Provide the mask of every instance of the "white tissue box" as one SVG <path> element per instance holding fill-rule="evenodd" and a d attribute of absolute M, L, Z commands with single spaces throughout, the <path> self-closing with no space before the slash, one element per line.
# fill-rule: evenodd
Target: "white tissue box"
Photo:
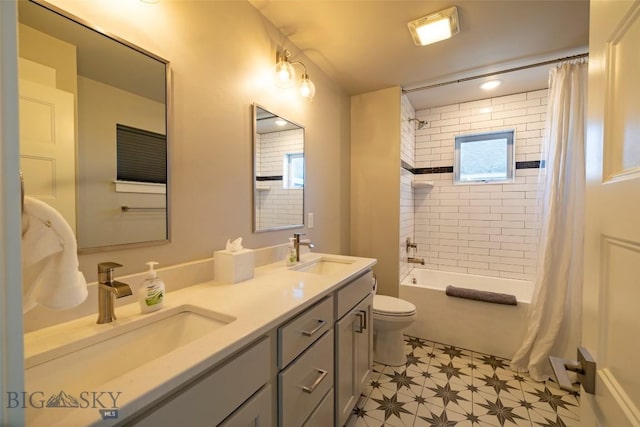
<path fill-rule="evenodd" d="M 223 283 L 236 283 L 253 278 L 254 274 L 254 250 L 248 249 L 243 249 L 237 252 L 233 252 L 226 250 L 214 251 L 214 280 Z"/>

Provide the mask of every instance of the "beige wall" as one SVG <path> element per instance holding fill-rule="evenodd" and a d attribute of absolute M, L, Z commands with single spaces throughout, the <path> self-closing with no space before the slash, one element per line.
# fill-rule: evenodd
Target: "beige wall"
<path fill-rule="evenodd" d="M 120 206 L 149 207 L 165 207 L 166 195 L 116 192 L 114 180 L 117 175 L 117 123 L 161 134 L 165 134 L 165 105 L 106 84 L 79 75 L 78 80 L 78 103 L 81 107 L 78 112 L 78 194 L 77 239 L 79 248 L 86 248 L 111 245 L 124 242 L 141 242 L 166 239 L 166 215 L 165 210 L 124 213 L 120 211 Z"/>
<path fill-rule="evenodd" d="M 400 236 L 400 145 L 401 90 L 399 86 L 351 97 L 351 108 L 351 250 L 353 255 L 377 258 L 378 262 L 375 268 L 378 281 L 378 293 L 397 297 L 399 289 L 399 271 L 398 248 Z"/>
<path fill-rule="evenodd" d="M 162 1 L 156 4 L 119 0 L 52 0 L 53 4 L 170 61 L 172 72 L 171 128 L 170 193 L 172 243 L 160 246 L 82 255 L 79 264 L 89 281 L 96 280 L 96 263 L 104 261 L 116 261 L 126 266 L 118 270 L 117 275 L 143 271 L 145 262 L 155 260 L 164 266 L 212 256 L 212 251 L 223 248 L 227 239 L 242 236 L 246 247 L 255 248 L 286 242 L 294 230 L 252 234 L 252 151 L 251 104 L 255 102 L 306 127 L 307 175 L 305 193 L 306 211 L 314 213 L 314 229 L 304 230 L 319 252 L 349 253 L 349 97 L 324 76 L 246 1 Z M 276 48 L 282 43 L 291 50 L 294 61 L 303 59 L 317 87 L 316 98 L 310 103 L 287 96 L 273 86 L 271 76 Z"/>
<path fill-rule="evenodd" d="M 76 48 L 74 45 L 67 43 L 36 30 L 20 23 L 18 27 L 19 37 L 19 56 L 26 59 L 48 66 L 56 70 L 56 88 L 73 94 L 77 98 L 77 75 Z"/>

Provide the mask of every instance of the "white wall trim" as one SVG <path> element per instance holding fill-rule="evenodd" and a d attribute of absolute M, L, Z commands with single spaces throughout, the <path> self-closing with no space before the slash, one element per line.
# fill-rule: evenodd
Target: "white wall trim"
<path fill-rule="evenodd" d="M 139 182 L 116 180 L 115 182 L 114 180 L 116 192 L 135 193 L 162 194 L 166 194 L 166 184 L 153 183 Z"/>

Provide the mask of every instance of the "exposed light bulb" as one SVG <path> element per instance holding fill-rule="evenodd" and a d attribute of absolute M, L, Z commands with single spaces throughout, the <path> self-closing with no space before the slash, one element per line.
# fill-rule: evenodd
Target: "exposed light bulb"
<path fill-rule="evenodd" d="M 288 61 L 284 61 L 276 65 L 276 85 L 281 88 L 288 88 L 292 86 L 294 81 L 294 70 L 292 65 Z"/>
<path fill-rule="evenodd" d="M 284 89 L 289 88 L 294 84 L 295 76 L 295 70 L 292 64 L 288 60 L 288 51 L 286 50 L 283 52 L 277 54 L 277 62 L 275 68 L 275 84 L 279 87 Z"/>
<path fill-rule="evenodd" d="M 311 100 L 315 96 L 316 88 L 315 90 L 315 85 L 309 78 L 307 73 L 303 74 L 301 83 L 300 88 L 300 95 Z"/>

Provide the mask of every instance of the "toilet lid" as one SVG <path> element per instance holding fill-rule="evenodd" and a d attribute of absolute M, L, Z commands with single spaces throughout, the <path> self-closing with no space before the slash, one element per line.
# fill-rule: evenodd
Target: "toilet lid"
<path fill-rule="evenodd" d="M 407 301 L 398 298 L 382 295 L 374 295 L 373 302 L 373 311 L 380 314 L 400 316 L 406 316 L 414 314 L 416 310 L 415 305 Z"/>

